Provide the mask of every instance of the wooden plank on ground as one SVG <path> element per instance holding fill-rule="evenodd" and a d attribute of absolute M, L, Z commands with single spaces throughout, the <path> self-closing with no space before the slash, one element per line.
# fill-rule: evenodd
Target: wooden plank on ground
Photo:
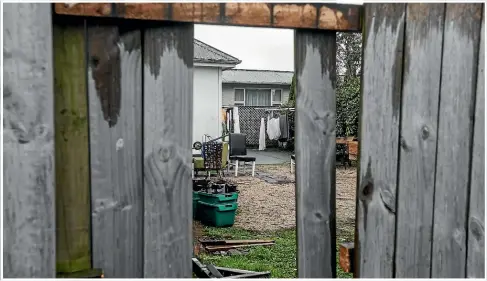
<path fill-rule="evenodd" d="M 103 17 L 116 17 L 130 19 L 190 22 L 204 24 L 268 27 L 291 28 L 307 28 L 340 31 L 361 31 L 361 17 L 362 7 L 358 5 L 351 5 L 324 3 L 315 3 L 311 4 L 301 3 L 120 3 L 116 4 L 98 3 L 56 3 L 53 8 L 56 14 Z"/>
<path fill-rule="evenodd" d="M 485 86 L 485 14 L 483 14 L 480 36 L 480 41 L 477 78 L 476 99 L 473 142 L 470 178 L 470 196 L 467 241 L 467 271 L 466 278 L 485 278 L 485 181 Z"/>
<path fill-rule="evenodd" d="M 103 269 L 105 276 L 109 278 L 143 278 L 143 239 L 142 128 L 142 71 L 141 32 L 137 30 L 122 30 L 114 26 L 104 26 L 88 25 L 88 76 L 90 135 L 92 203 L 93 247 L 93 266 Z"/>
<path fill-rule="evenodd" d="M 3 118 L 3 264 L 3 278 L 55 278 L 56 257 L 55 252 L 56 237 L 55 232 L 55 187 L 54 126 L 53 61 L 51 8 L 50 4 L 28 3 L 8 3 L 3 5 Z"/>
<path fill-rule="evenodd" d="M 55 55 L 54 60 L 55 99 L 56 177 L 56 265 L 58 273 L 71 273 L 91 269 L 91 218 L 88 123 L 88 116 L 86 81 L 86 56 L 85 31 L 83 26 L 69 26 L 56 24 L 53 30 Z"/>
<path fill-rule="evenodd" d="M 298 256 L 297 265 L 299 278 L 332 278 L 336 276 L 335 202 L 336 192 L 335 186 L 336 124 L 336 105 L 335 101 L 336 73 L 336 32 L 306 31 L 296 30 L 295 35 L 295 69 L 297 81 L 296 120 L 296 192 Z"/>
<path fill-rule="evenodd" d="M 144 75 L 144 214 L 144 278 L 190 278 L 192 274 L 191 264 L 192 246 L 192 196 L 191 165 L 192 153 L 191 144 L 193 108 L 193 24 L 176 23 L 147 28 L 144 33 L 144 57 L 143 61 Z"/>
<path fill-rule="evenodd" d="M 440 87 L 444 16 L 445 4 L 415 4 L 411 3 L 407 5 L 405 39 L 403 85 L 401 108 L 401 128 L 398 196 L 396 237 L 395 272 L 395 277 L 402 278 L 429 278 L 431 266 L 432 229 L 434 201 L 435 171 L 438 119 L 438 111 Z"/>
<path fill-rule="evenodd" d="M 475 96 L 479 41 L 482 12 L 482 4 L 463 3 L 459 4 L 447 3 L 446 6 L 442 66 L 442 72 L 439 115 L 435 194 L 432 259 L 432 278 L 465 278 L 466 272 L 468 198 L 470 172 L 469 167 L 471 162 L 474 112 L 475 108 Z"/>
<path fill-rule="evenodd" d="M 358 199 L 357 210 L 357 249 L 358 253 L 357 270 L 358 278 L 391 278 L 393 273 L 396 207 L 396 194 L 398 162 L 399 127 L 401 110 L 401 87 L 403 52 L 403 45 L 405 14 L 406 5 L 402 3 L 386 4 L 375 4 L 365 4 L 365 22 L 363 60 L 362 93 L 360 135 L 360 162 L 359 179 L 357 195 Z"/>

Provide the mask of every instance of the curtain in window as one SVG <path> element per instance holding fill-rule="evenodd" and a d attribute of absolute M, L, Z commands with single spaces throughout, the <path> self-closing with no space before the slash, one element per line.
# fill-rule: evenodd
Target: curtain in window
<path fill-rule="evenodd" d="M 270 106 L 271 104 L 271 92 L 270 90 L 256 89 L 246 89 L 246 97 L 245 104 L 248 106 Z"/>

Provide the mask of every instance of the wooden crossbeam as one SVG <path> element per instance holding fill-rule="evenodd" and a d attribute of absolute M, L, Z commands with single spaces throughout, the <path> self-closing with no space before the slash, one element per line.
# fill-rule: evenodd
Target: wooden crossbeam
<path fill-rule="evenodd" d="M 53 8 L 56 14 L 68 15 L 102 17 L 149 20 L 189 22 L 205 24 L 211 24 L 245 26 L 287 28 L 302 28 L 341 31 L 361 31 L 361 21 L 362 7 L 358 5 L 352 5 L 321 3 L 301 3 L 297 4 L 289 3 L 142 3 L 56 3 Z"/>

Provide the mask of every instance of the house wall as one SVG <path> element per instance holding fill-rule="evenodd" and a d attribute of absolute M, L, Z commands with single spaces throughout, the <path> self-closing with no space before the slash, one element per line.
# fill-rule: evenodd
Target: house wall
<path fill-rule="evenodd" d="M 282 91 L 282 99 L 281 97 L 282 102 L 287 102 L 289 95 L 290 89 L 290 85 L 267 85 L 245 84 L 223 84 L 222 87 L 223 91 L 222 102 L 223 106 L 233 106 L 234 104 L 234 89 L 237 88 L 263 88 L 270 89 L 268 88 L 277 89 L 281 89 Z"/>
<path fill-rule="evenodd" d="M 201 141 L 204 134 L 207 134 L 213 137 L 217 137 L 221 135 L 221 115 L 222 99 L 221 76 L 221 68 L 213 67 L 200 67 L 196 66 L 194 69 L 194 73 L 193 106 L 193 142 L 197 141 Z"/>

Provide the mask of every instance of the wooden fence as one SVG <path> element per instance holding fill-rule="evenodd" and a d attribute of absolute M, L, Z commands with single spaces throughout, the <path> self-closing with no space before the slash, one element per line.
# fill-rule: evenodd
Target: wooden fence
<path fill-rule="evenodd" d="M 300 278 L 336 277 L 335 206 L 335 143 L 336 31 L 360 31 L 361 7 L 329 4 L 192 4 L 54 4 L 4 4 L 4 131 L 3 272 L 5 277 L 55 277 L 57 272 L 77 271 L 93 267 L 103 269 L 106 277 L 143 277 L 148 278 L 191 277 L 191 177 L 190 173 L 192 118 L 193 22 L 295 28 L 295 72 L 297 77 L 296 138 L 297 267 Z M 484 48 L 484 4 L 365 4 L 364 45 L 360 134 L 360 168 L 358 180 L 356 247 L 356 277 L 484 277 Z"/>

